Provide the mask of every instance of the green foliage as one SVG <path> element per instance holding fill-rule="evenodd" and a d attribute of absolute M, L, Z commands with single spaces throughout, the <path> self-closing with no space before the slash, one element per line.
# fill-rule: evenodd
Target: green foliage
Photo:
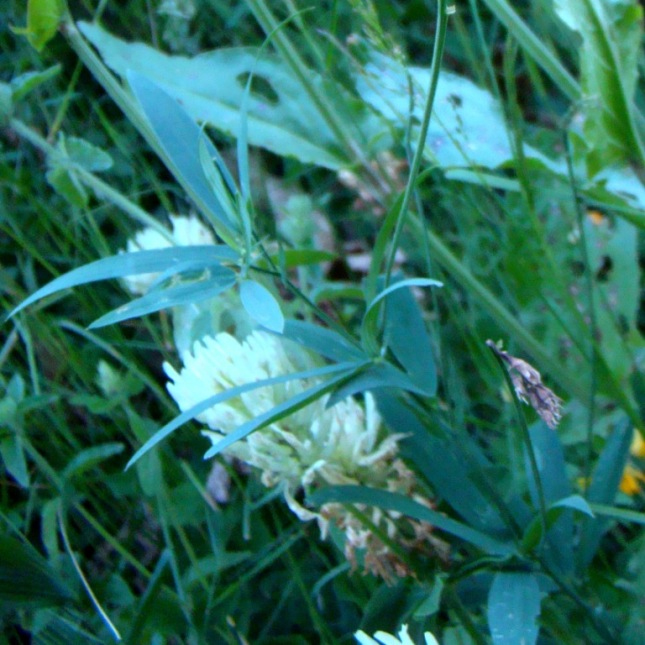
<path fill-rule="evenodd" d="M 29 2 L 25 40 L 2 33 L 4 81 L 0 86 L 0 275 L 7 318 L 0 356 L 0 624 L 8 640 L 108 642 L 119 634 L 125 642 L 351 642 L 354 630 L 398 632 L 407 623 L 415 643 L 429 630 L 443 643 L 639 643 L 643 617 L 643 494 L 625 486 L 629 473 L 638 489 L 645 482 L 643 452 L 633 437 L 643 426 L 644 321 L 641 301 L 645 207 L 642 98 L 642 8 L 632 0 L 510 4 L 500 0 L 429 12 L 422 3 L 357 2 L 315 6 L 222 1 L 167 3 L 155 14 L 145 3 L 104 4 L 93 22 L 73 22 L 60 3 Z M 240 338 L 260 327 L 289 355 L 294 370 L 277 373 L 278 351 L 260 373 L 221 352 L 195 371 L 193 386 L 213 393 L 184 406 L 164 377 L 207 336 L 225 332 Z M 211 410 L 225 410 L 235 423 L 210 446 L 199 432 Z M 168 216 L 194 210 L 201 218 L 199 242 L 180 227 L 194 225 Z M 562 420 L 555 431 L 539 418 L 562 398 Z M 319 411 L 305 440 L 294 430 L 314 408 Z M 23 9 L 8 3 L 0 17 L 18 24 Z M 333 437 L 324 438 L 323 414 L 336 414 Z M 438 23 L 431 66 L 426 26 Z M 301 475 L 295 455 L 319 455 Z M 341 416 L 349 396 L 362 416 Z M 142 224 L 153 246 L 133 237 Z M 376 408 L 384 425 L 370 436 Z M 286 462 L 300 486 L 280 474 Z M 267 463 L 243 459 L 255 449 Z M 219 373 L 230 380 L 209 391 Z M 490 352 L 500 338 L 509 352 Z"/>

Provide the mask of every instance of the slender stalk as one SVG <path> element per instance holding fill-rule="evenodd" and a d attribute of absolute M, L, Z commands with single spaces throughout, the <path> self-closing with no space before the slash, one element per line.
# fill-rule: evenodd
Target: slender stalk
<path fill-rule="evenodd" d="M 439 78 L 441 62 L 445 45 L 449 12 L 447 0 L 437 0 L 437 20 L 433 50 L 428 91 L 416 149 L 411 166 L 408 180 L 399 213 L 386 266 L 385 287 L 389 285 L 395 257 L 400 237 L 407 218 L 408 211 L 423 157 L 427 135 Z"/>
<path fill-rule="evenodd" d="M 522 438 L 526 451 L 528 455 L 531 472 L 538 499 L 538 505 L 542 527 L 542 543 L 546 539 L 547 531 L 547 511 L 545 497 L 538 465 L 537 460 L 526 421 L 522 406 L 507 368 L 499 353 L 491 349 L 503 373 L 505 381 L 514 401 Z"/>
<path fill-rule="evenodd" d="M 595 409 L 597 382 L 598 348 L 596 343 L 597 327 L 596 306 L 591 264 L 589 255 L 587 239 L 584 223 L 584 216 L 582 212 L 573 166 L 569 137 L 565 132 L 564 136 L 569 184 L 571 188 L 573 206 L 575 210 L 582 249 L 582 257 L 585 270 L 585 283 L 589 308 L 589 318 L 590 322 L 589 329 L 591 354 L 590 359 L 590 370 L 591 370 L 589 387 L 586 444 L 583 469 L 583 477 L 585 482 L 590 481 L 591 473 L 593 429 L 595 418 Z M 584 486 L 584 494 L 586 498 L 589 486 Z"/>

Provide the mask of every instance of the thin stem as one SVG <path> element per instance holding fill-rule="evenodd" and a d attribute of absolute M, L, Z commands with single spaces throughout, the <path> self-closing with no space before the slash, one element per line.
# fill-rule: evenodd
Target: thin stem
<path fill-rule="evenodd" d="M 542 526 L 542 541 L 546 539 L 547 531 L 547 513 L 545 497 L 538 465 L 523 409 L 506 365 L 501 356 L 488 341 L 487 344 L 491 349 L 503 373 L 505 381 L 508 387 L 515 404 L 518 419 L 522 438 L 528 455 L 531 472 L 537 495 L 541 522 Z"/>
<path fill-rule="evenodd" d="M 595 420 L 595 411 L 597 380 L 598 352 L 596 341 L 597 327 L 596 307 L 591 265 L 584 222 L 584 216 L 582 212 L 572 161 L 572 154 L 569 137 L 564 133 L 567 167 L 572 195 L 573 206 L 575 210 L 582 249 L 583 262 L 585 269 L 585 283 L 589 308 L 589 329 L 591 350 L 590 363 L 590 375 L 586 440 L 586 446 L 583 469 L 583 481 L 588 482 L 591 476 L 593 428 Z M 584 494 L 586 498 L 588 486 L 584 486 Z"/>
<path fill-rule="evenodd" d="M 396 252 L 401 234 L 407 218 L 407 214 L 424 153 L 425 145 L 440 73 L 441 62 L 445 45 L 449 12 L 446 0 L 437 0 L 437 11 L 438 11 L 428 91 L 416 149 L 412 162 L 409 176 L 394 233 L 390 252 L 387 260 L 385 286 L 389 286 Z"/>

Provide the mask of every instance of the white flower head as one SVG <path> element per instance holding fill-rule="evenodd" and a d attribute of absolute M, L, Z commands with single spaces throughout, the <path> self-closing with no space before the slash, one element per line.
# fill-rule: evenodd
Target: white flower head
<path fill-rule="evenodd" d="M 195 216 L 170 216 L 172 227 L 172 241 L 165 236 L 159 231 L 148 226 L 136 233 L 133 239 L 128 240 L 126 250 L 128 252 L 135 252 L 145 250 L 154 250 L 168 248 L 174 246 L 190 246 L 216 244 L 215 238 L 211 230 L 206 227 Z M 148 273 L 146 274 L 132 275 L 124 278 L 125 285 L 131 293 L 138 295 L 144 295 L 157 277 L 158 273 Z"/>
<path fill-rule="evenodd" d="M 357 631 L 354 635 L 357 641 L 362 645 L 416 645 L 409 635 L 407 624 L 402 626 L 397 637 L 387 632 L 381 631 L 376 632 L 373 637 L 368 636 L 364 631 Z M 438 645 L 438 642 L 431 632 L 424 632 L 425 645 Z"/>
<path fill-rule="evenodd" d="M 291 510 L 303 521 L 316 519 L 324 537 L 331 521 L 346 532 L 346 556 L 355 565 L 355 550 L 365 550 L 365 568 L 387 580 L 411 574 L 394 554 L 340 504 L 326 504 L 317 513 L 305 507 L 296 499 L 299 490 L 309 492 L 324 484 L 348 484 L 363 485 L 411 495 L 415 493 L 415 481 L 412 473 L 397 456 L 399 442 L 404 435 L 382 435 L 381 422 L 372 397 L 366 393 L 364 408 L 352 396 L 327 409 L 328 394 L 285 418 L 276 421 L 228 447 L 224 452 L 260 470 L 262 483 L 268 487 L 281 486 L 286 501 Z M 169 378 L 168 390 L 183 412 L 205 400 L 238 386 L 295 373 L 314 367 L 315 363 L 305 351 L 289 345 L 280 337 L 261 331 L 254 331 L 242 342 L 224 332 L 194 343 L 192 352 L 183 352 L 183 367 L 179 372 L 166 362 L 164 369 Z M 209 428 L 203 432 L 215 445 L 225 436 L 243 424 L 285 402 L 316 384 L 316 380 L 295 378 L 281 383 L 252 389 L 218 404 L 198 415 L 197 419 Z M 360 509 L 371 513 L 371 521 L 383 528 L 391 539 L 397 539 L 397 515 L 376 509 Z M 428 540 L 431 526 L 407 519 L 406 531 L 413 538 L 405 544 L 437 542 L 435 538 Z"/>

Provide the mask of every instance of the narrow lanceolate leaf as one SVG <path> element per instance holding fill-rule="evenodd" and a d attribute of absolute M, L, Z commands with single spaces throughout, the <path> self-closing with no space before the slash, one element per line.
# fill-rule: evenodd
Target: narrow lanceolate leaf
<path fill-rule="evenodd" d="M 200 262 L 204 268 L 218 264 L 223 261 L 234 261 L 239 255 L 227 246 L 205 245 L 203 246 L 177 247 L 155 250 L 119 254 L 93 262 L 73 270 L 52 281 L 37 291 L 24 301 L 8 315 L 11 317 L 26 307 L 45 297 L 72 287 L 104 280 L 142 274 L 165 272 L 168 277 L 172 274 L 173 266 L 180 270 L 190 261 L 193 265 Z"/>
<path fill-rule="evenodd" d="M 209 124 L 235 137 L 240 135 L 241 108 L 248 75 L 254 74 L 245 113 L 247 144 L 263 147 L 283 156 L 293 156 L 302 161 L 336 169 L 350 162 L 341 152 L 335 136 L 312 102 L 302 90 L 300 82 L 286 65 L 275 57 L 251 48 L 235 48 L 208 52 L 193 58 L 166 55 L 142 43 L 128 43 L 113 36 L 94 24 L 80 23 L 79 27 L 83 34 L 98 49 L 106 64 L 122 77 L 130 70 L 151 80 L 176 100 L 180 102 L 192 119 Z M 321 86 L 325 83 L 316 73 L 310 72 L 312 83 Z"/>
<path fill-rule="evenodd" d="M 644 148 L 635 126 L 634 113 L 634 96 L 638 75 L 638 62 L 641 51 L 641 41 L 643 33 L 643 9 L 637 2 L 626 0 L 555 0 L 556 13 L 567 26 L 581 36 L 582 41 L 579 53 L 583 96 L 580 106 L 585 115 L 584 131 L 585 141 L 591 148 L 590 175 L 615 162 L 643 161 Z"/>
<path fill-rule="evenodd" d="M 238 223 L 231 220 L 226 208 L 219 200 L 205 173 L 200 154 L 200 145 L 206 145 L 208 155 L 212 158 L 219 158 L 219 154 L 212 143 L 197 125 L 194 120 L 178 102 L 177 98 L 170 95 L 161 87 L 145 76 L 128 69 L 127 80 L 164 153 L 163 160 L 176 178 L 184 187 L 197 205 L 210 220 L 220 225 L 218 232 L 226 239 L 238 229 Z M 164 75 L 169 72 L 162 67 Z"/>
<path fill-rule="evenodd" d="M 540 612 L 541 595 L 535 574 L 518 572 L 498 573 L 495 577 L 489 593 L 488 604 L 488 621 L 494 645 L 531 645 L 536 642 L 539 631 L 537 622 Z"/>
<path fill-rule="evenodd" d="M 155 289 L 140 298 L 136 299 L 101 317 L 92 323 L 89 327 L 91 329 L 106 326 L 173 307 L 192 304 L 213 298 L 233 286 L 236 282 L 236 274 L 229 268 L 218 266 L 214 266 L 205 270 L 200 278 L 161 289 Z"/>

